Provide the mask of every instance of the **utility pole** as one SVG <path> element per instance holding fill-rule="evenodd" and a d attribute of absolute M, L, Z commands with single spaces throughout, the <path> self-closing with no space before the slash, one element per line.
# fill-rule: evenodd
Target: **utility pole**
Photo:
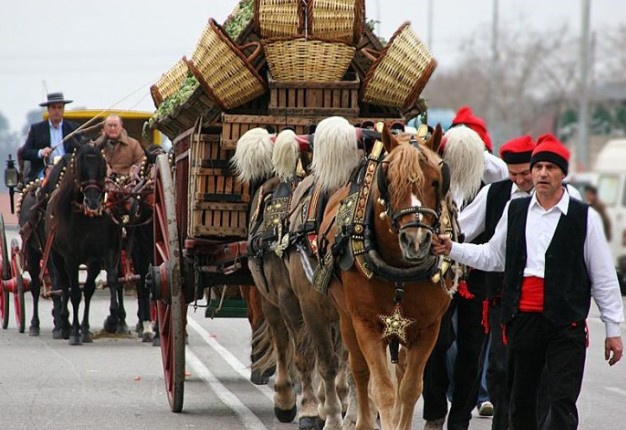
<path fill-rule="evenodd" d="M 491 78 L 488 83 L 488 114 L 489 122 L 488 126 L 491 127 L 494 146 L 494 153 L 499 149 L 501 141 L 501 135 L 500 130 L 502 130 L 501 124 L 497 122 L 497 114 L 496 99 L 498 91 L 498 86 L 500 77 L 499 70 L 498 34 L 499 20 L 499 0 L 493 0 L 492 14 L 491 57 Z"/>
<path fill-rule="evenodd" d="M 434 7 L 433 0 L 428 0 L 428 6 L 427 19 L 428 23 L 427 32 L 427 45 L 428 47 L 432 52 L 433 48 L 433 21 Z"/>
<path fill-rule="evenodd" d="M 580 45 L 580 61 L 579 118 L 577 155 L 578 163 L 578 167 L 583 171 L 588 170 L 588 146 L 589 132 L 588 127 L 589 105 L 589 63 L 590 57 L 589 53 L 590 49 L 590 15 L 591 11 L 590 4 L 590 0 L 582 0 L 581 3 L 582 8 L 581 12 L 582 16 L 581 36 Z"/>

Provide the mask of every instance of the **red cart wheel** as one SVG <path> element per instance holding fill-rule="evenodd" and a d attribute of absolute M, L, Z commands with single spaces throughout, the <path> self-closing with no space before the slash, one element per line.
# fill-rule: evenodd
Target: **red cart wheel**
<path fill-rule="evenodd" d="M 158 155 L 156 163 L 156 174 L 154 188 L 154 266 L 152 273 L 153 292 L 155 292 L 158 326 L 166 389 L 172 412 L 178 412 L 182 411 L 184 392 L 185 351 L 185 325 L 184 314 L 186 306 L 181 286 L 180 251 L 176 213 L 174 187 L 167 154 Z"/>
<path fill-rule="evenodd" d="M 16 282 L 14 292 L 13 290 L 16 323 L 20 333 L 24 333 L 25 329 L 25 302 L 24 295 L 26 290 L 26 286 L 22 275 L 23 271 L 20 265 L 20 248 L 17 239 L 11 239 L 11 266 L 13 278 Z"/>
<path fill-rule="evenodd" d="M 8 327 L 9 315 L 9 291 L 7 286 L 4 281 L 11 279 L 10 268 L 10 263 L 7 245 L 5 226 L 3 216 L 0 212 L 0 245 L 1 251 L 0 255 L 1 259 L 0 264 L 2 271 L 2 282 L 0 282 L 0 313 L 2 328 L 5 329 Z"/>

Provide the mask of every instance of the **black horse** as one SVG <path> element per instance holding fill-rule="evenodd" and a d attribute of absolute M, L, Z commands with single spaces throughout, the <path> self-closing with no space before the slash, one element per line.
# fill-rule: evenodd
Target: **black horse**
<path fill-rule="evenodd" d="M 89 331 L 89 312 L 90 302 L 95 290 L 95 280 L 102 267 L 107 273 L 107 283 L 110 293 L 110 314 L 105 321 L 105 330 L 111 332 L 127 332 L 121 291 L 118 287 L 118 265 L 121 249 L 121 228 L 104 209 L 104 189 L 106 173 L 106 162 L 102 153 L 89 144 L 83 144 L 72 156 L 59 186 L 50 197 L 45 213 L 45 237 L 52 237 L 50 256 L 50 262 L 58 272 L 58 284 L 64 292 L 62 308 L 66 310 L 68 297 L 72 300 L 73 316 L 69 342 L 72 346 L 93 341 Z M 87 277 L 82 291 L 85 297 L 85 305 L 82 323 L 79 324 L 78 311 L 81 298 L 81 292 L 79 284 L 79 264 L 87 265 Z M 61 320 L 61 316 L 56 312 L 55 321 Z"/>
<path fill-rule="evenodd" d="M 28 272 L 31 279 L 30 288 L 33 299 L 33 314 L 29 330 L 29 336 L 39 336 L 40 332 L 39 307 L 39 300 L 41 292 L 41 284 L 40 277 L 41 269 L 40 265 L 45 245 L 45 236 L 43 219 L 49 196 L 56 187 L 65 170 L 69 156 L 65 156 L 50 170 L 45 181 L 28 184 L 23 190 L 18 213 L 18 219 L 22 241 L 22 255 L 24 259 L 23 264 L 24 270 Z M 69 338 L 69 320 L 66 312 L 62 316 L 60 325 L 56 320 L 53 332 L 53 338 Z M 52 294 L 55 308 L 60 310 L 61 298 L 59 294 Z M 57 275 L 53 266 L 48 266 L 50 278 L 55 279 Z"/>

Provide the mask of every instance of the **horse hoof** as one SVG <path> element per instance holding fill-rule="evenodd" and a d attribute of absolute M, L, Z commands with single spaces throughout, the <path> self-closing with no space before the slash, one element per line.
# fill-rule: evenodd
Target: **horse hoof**
<path fill-rule="evenodd" d="M 160 342 L 160 337 L 154 337 L 152 341 L 153 346 L 156 347 L 160 347 L 161 343 Z"/>
<path fill-rule="evenodd" d="M 53 339 L 62 339 L 65 337 L 60 329 L 53 329 L 52 334 Z"/>
<path fill-rule="evenodd" d="M 151 333 L 145 332 L 143 332 L 140 336 L 142 340 L 142 342 L 149 342 L 153 341 L 153 339 Z"/>
<path fill-rule="evenodd" d="M 138 337 L 142 337 L 143 329 L 143 325 L 141 321 L 138 321 L 135 327 L 135 331 L 138 335 Z"/>
<path fill-rule="evenodd" d="M 121 322 L 123 323 L 118 323 L 116 327 L 116 332 L 119 334 L 123 334 L 125 335 L 130 334 L 130 331 L 128 327 L 125 323 Z"/>
<path fill-rule="evenodd" d="M 317 417 L 303 417 L 299 419 L 298 428 L 300 430 L 322 430 L 324 423 Z M 320 424 L 321 421 L 321 426 Z"/>
<path fill-rule="evenodd" d="M 295 404 L 292 409 L 288 410 L 283 410 L 276 407 L 274 407 L 274 412 L 276 417 L 280 422 L 284 423 L 288 423 L 292 422 L 295 418 L 297 413 L 297 407 Z"/>
<path fill-rule="evenodd" d="M 69 344 L 72 345 L 82 345 L 82 343 L 81 339 L 79 335 L 73 335 L 69 337 Z"/>
<path fill-rule="evenodd" d="M 253 384 L 258 385 L 267 385 L 269 381 L 269 377 L 265 375 L 266 374 L 255 370 L 251 372 L 250 380 Z"/>
<path fill-rule="evenodd" d="M 29 328 L 29 336 L 31 336 L 35 337 L 40 335 L 40 327 L 38 326 L 32 326 L 32 324 Z"/>
<path fill-rule="evenodd" d="M 103 327 L 106 332 L 111 333 L 115 333 L 117 328 L 117 325 L 113 318 L 110 317 L 112 316 L 107 316 L 104 322 Z"/>
<path fill-rule="evenodd" d="M 83 332 L 82 337 L 82 342 L 85 343 L 93 343 L 93 339 L 90 332 L 87 330 Z"/>
<path fill-rule="evenodd" d="M 63 329 L 61 332 L 61 336 L 62 334 L 63 339 L 68 340 L 70 337 L 71 331 L 68 327 L 68 329 Z"/>

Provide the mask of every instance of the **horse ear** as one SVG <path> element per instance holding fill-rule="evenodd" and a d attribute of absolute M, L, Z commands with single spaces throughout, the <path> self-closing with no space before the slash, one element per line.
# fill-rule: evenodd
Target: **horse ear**
<path fill-rule="evenodd" d="M 435 128 L 433 132 L 431 137 L 427 143 L 427 145 L 432 151 L 437 153 L 441 144 L 443 133 L 441 125 L 438 123 Z"/>
<path fill-rule="evenodd" d="M 385 123 L 383 129 L 380 131 L 381 135 L 382 142 L 387 152 L 389 153 L 399 144 L 395 138 L 392 133 L 392 129 L 390 124 Z"/>

